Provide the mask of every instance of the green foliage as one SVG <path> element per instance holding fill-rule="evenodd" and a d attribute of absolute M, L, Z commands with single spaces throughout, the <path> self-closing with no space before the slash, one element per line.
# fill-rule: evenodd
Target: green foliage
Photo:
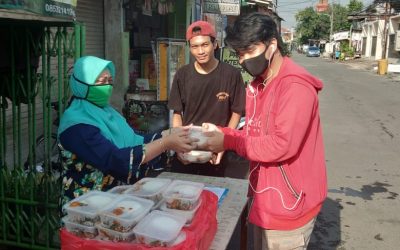
<path fill-rule="evenodd" d="M 348 8 L 348 12 L 349 14 L 359 12 L 363 9 L 363 5 L 362 1 L 356 0 L 350 0 L 350 1 L 347 7 Z"/>
<path fill-rule="evenodd" d="M 302 44 L 307 43 L 309 39 L 325 39 L 329 38 L 330 24 L 330 19 L 329 15 L 325 14 L 320 14 L 315 11 L 311 6 L 299 12 L 295 15 L 297 23 L 296 31 L 299 36 L 299 43 Z"/>
<path fill-rule="evenodd" d="M 298 35 L 298 43 L 303 44 L 308 43 L 308 39 L 324 39 L 329 40 L 332 13 L 333 15 L 333 22 L 332 29 L 333 33 L 341 31 L 345 31 L 350 29 L 351 23 L 347 19 L 348 14 L 354 12 L 362 10 L 363 6 L 362 2 L 358 0 L 350 0 L 348 7 L 337 4 L 331 5 L 329 9 L 324 13 L 317 13 L 312 6 L 299 11 L 295 16 L 297 22 L 296 31 Z"/>
<path fill-rule="evenodd" d="M 353 48 L 351 48 L 348 41 L 343 41 L 340 43 L 340 47 L 341 55 L 343 55 L 343 58 L 340 59 L 345 59 L 345 57 L 353 57 L 355 53 Z"/>
<path fill-rule="evenodd" d="M 341 31 L 345 31 L 350 29 L 351 23 L 347 20 L 348 12 L 348 8 L 339 4 L 334 4 L 333 7 L 333 33 Z"/>
<path fill-rule="evenodd" d="M 284 55 L 291 56 L 290 44 L 288 43 L 282 43 L 283 49 L 283 51 L 281 53 Z"/>

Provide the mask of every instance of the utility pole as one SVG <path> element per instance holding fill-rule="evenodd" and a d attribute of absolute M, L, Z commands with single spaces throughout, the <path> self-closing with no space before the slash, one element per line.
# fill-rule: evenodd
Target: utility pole
<path fill-rule="evenodd" d="M 333 12 L 334 6 L 333 7 L 334 1 L 332 0 L 331 8 L 330 23 L 330 35 L 329 39 L 330 43 L 332 41 L 333 31 L 333 20 L 334 10 Z"/>
<path fill-rule="evenodd" d="M 386 52 L 387 44 L 388 28 L 389 14 L 389 10 L 390 0 L 386 0 L 385 3 L 385 18 L 383 34 L 384 38 L 383 36 L 384 41 L 382 47 L 382 59 L 386 59 L 387 55 Z"/>

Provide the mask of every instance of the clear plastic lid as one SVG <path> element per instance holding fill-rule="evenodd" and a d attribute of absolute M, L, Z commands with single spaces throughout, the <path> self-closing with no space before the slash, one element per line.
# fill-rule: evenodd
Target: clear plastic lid
<path fill-rule="evenodd" d="M 132 187 L 132 185 L 119 185 L 121 186 L 116 186 L 113 188 L 107 191 L 109 193 L 118 194 L 122 194 L 128 189 Z"/>
<path fill-rule="evenodd" d="M 181 231 L 176 239 L 172 242 L 171 246 L 174 246 L 179 244 L 186 240 L 186 233 L 183 231 Z"/>
<path fill-rule="evenodd" d="M 192 182 L 188 181 L 174 180 L 168 188 L 163 194 L 164 199 L 168 208 L 186 210 L 192 210 L 197 204 L 199 198 L 204 187 L 204 183 Z"/>
<path fill-rule="evenodd" d="M 97 191 L 91 191 L 87 193 L 70 201 L 63 206 L 63 210 L 67 212 L 71 221 L 76 222 L 90 226 L 95 223 L 94 218 L 97 217 L 99 211 L 109 204 L 118 197 L 118 195 L 105 192 Z"/>
<path fill-rule="evenodd" d="M 147 214 L 154 205 L 153 201 L 137 197 L 126 195 L 121 195 L 116 199 L 106 208 L 100 211 L 100 219 L 104 227 L 120 232 L 126 232 L 133 228 L 134 225 Z"/>
<path fill-rule="evenodd" d="M 140 221 L 133 230 L 136 236 L 138 242 L 141 243 L 152 246 L 168 246 L 172 244 L 176 239 L 185 223 L 185 219 L 183 218 L 167 212 L 156 210 L 154 210 Z"/>
<path fill-rule="evenodd" d="M 123 193 L 136 196 L 152 200 L 156 203 L 162 198 L 162 194 L 161 194 L 167 187 L 171 182 L 171 180 L 170 179 L 158 178 L 144 178 L 137 182 L 130 188 Z"/>

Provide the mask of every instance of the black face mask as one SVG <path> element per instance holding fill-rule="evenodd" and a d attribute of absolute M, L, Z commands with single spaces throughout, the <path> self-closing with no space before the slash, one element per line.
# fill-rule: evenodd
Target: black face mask
<path fill-rule="evenodd" d="M 264 51 L 259 55 L 255 57 L 244 60 L 240 65 L 251 75 L 254 77 L 256 77 L 262 74 L 269 66 L 269 59 L 268 61 L 265 57 L 265 53 L 267 49 L 267 46 Z"/>

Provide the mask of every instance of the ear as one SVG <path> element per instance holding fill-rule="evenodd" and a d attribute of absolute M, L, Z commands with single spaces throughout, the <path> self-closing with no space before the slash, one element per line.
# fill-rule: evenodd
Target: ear
<path fill-rule="evenodd" d="M 278 50 L 278 46 L 276 38 L 275 40 L 274 38 L 271 42 L 269 52 L 270 53 L 270 57 Z"/>
<path fill-rule="evenodd" d="M 216 50 L 218 47 L 218 42 L 215 38 L 213 45 L 213 49 Z"/>

